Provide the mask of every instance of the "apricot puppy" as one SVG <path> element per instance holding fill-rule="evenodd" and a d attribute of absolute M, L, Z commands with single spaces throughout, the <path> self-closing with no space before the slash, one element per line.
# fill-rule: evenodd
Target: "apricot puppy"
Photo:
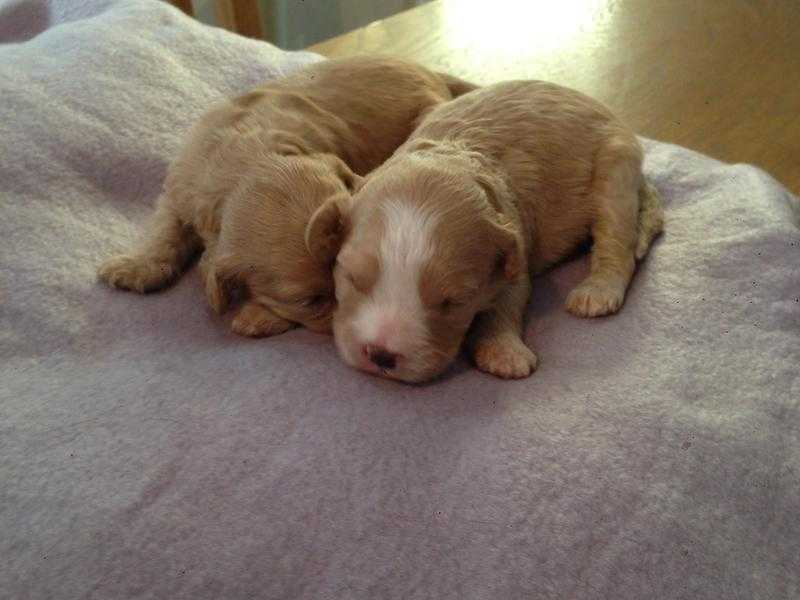
<path fill-rule="evenodd" d="M 358 369 L 409 382 L 428 380 L 445 370 L 464 340 L 479 369 L 504 378 L 527 377 L 537 367 L 537 358 L 522 340 L 523 313 L 530 294 L 530 277 L 573 253 L 589 237 L 593 240 L 590 275 L 569 294 L 565 307 L 576 316 L 591 317 L 613 313 L 621 307 L 637 259 L 641 259 L 664 223 L 657 194 L 642 176 L 642 150 L 635 136 L 601 104 L 577 92 L 541 81 L 506 82 L 475 91 L 434 109 L 393 157 L 367 178 L 354 197 L 331 198 L 308 224 L 311 239 L 322 231 L 336 231 L 341 248 L 334 271 L 338 304 L 333 325 L 337 346 L 345 361 Z"/>
<path fill-rule="evenodd" d="M 204 251 L 199 265 L 209 303 L 218 312 L 224 311 L 234 291 L 240 290 L 246 299 L 233 319 L 232 330 L 245 335 L 268 335 L 280 333 L 299 323 L 316 331 L 329 331 L 334 300 L 331 267 L 334 251 L 327 252 L 327 237 L 306 239 L 304 230 L 313 212 L 327 200 L 346 201 L 359 178 L 383 162 L 403 142 L 426 111 L 476 86 L 405 61 L 367 57 L 321 62 L 211 109 L 192 129 L 182 153 L 171 166 L 150 227 L 141 242 L 129 252 L 106 261 L 99 269 L 99 278 L 115 287 L 146 293 L 164 287 L 176 279 L 197 252 Z M 315 249 L 310 255 L 307 243 Z"/>

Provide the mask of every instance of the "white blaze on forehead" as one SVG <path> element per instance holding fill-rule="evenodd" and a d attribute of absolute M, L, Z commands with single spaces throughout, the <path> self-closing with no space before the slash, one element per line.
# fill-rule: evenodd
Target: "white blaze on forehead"
<path fill-rule="evenodd" d="M 363 343 L 376 343 L 401 354 L 407 349 L 412 349 L 427 340 L 424 309 L 419 295 L 419 281 L 422 270 L 433 254 L 433 232 L 438 221 L 437 215 L 406 202 L 396 200 L 383 204 L 384 231 L 379 250 L 379 277 L 369 296 L 355 315 L 354 326 Z"/>
<path fill-rule="evenodd" d="M 437 221 L 437 215 L 405 202 L 395 201 L 384 205 L 385 228 L 380 251 L 383 274 L 393 274 L 392 281 L 405 277 L 409 281 L 417 282 L 421 271 L 427 261 L 432 257 L 433 251 L 432 243 L 433 231 Z"/>

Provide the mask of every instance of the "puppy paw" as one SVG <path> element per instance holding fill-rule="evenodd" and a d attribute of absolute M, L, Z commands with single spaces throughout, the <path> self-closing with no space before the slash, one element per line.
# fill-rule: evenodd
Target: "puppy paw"
<path fill-rule="evenodd" d="M 157 261 L 147 257 L 137 256 L 121 255 L 105 261 L 98 270 L 98 278 L 113 287 L 135 291 L 142 293 L 164 287 L 175 275 L 175 270 L 171 264 Z"/>
<path fill-rule="evenodd" d="M 476 344 L 474 351 L 474 359 L 478 369 L 504 379 L 515 379 L 529 377 L 538 365 L 538 357 L 516 336 L 505 336 L 482 340 Z"/>
<path fill-rule="evenodd" d="M 264 306 L 250 302 L 241 307 L 233 319 L 231 325 L 232 331 L 240 335 L 251 337 L 264 337 L 271 336 L 286 332 L 293 327 L 292 323 L 281 318 L 275 315 Z"/>
<path fill-rule="evenodd" d="M 601 281 L 586 280 L 580 284 L 569 293 L 565 305 L 568 312 L 580 317 L 594 317 L 612 314 L 618 311 L 624 300 L 625 290 L 621 286 Z"/>

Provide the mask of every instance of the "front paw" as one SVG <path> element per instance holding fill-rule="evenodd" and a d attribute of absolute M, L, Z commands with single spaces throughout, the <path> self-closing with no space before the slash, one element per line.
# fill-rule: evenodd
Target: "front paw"
<path fill-rule="evenodd" d="M 514 335 L 508 335 L 478 341 L 474 350 L 474 359 L 478 369 L 504 379 L 516 379 L 528 377 L 534 372 L 538 364 L 538 358 L 524 343 L 521 339 Z"/>
<path fill-rule="evenodd" d="M 160 288 L 167 284 L 176 275 L 170 263 L 156 261 L 144 256 L 126 255 L 120 255 L 107 260 L 98 268 L 98 277 L 109 285 L 113 287 L 135 291 L 142 293 Z"/>
<path fill-rule="evenodd" d="M 624 300 L 625 288 L 614 283 L 588 279 L 580 284 L 569 293 L 566 302 L 566 310 L 579 317 L 594 317 L 612 314 L 618 311 Z"/>
<path fill-rule="evenodd" d="M 251 302 L 242 306 L 232 320 L 231 327 L 232 331 L 240 335 L 251 337 L 266 337 L 281 334 L 293 327 L 292 323 L 277 316 L 264 306 Z"/>

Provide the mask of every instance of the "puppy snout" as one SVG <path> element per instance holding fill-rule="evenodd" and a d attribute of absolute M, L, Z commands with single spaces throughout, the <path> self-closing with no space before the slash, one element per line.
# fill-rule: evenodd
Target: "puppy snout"
<path fill-rule="evenodd" d="M 385 370 L 392 370 L 397 366 L 398 355 L 390 351 L 383 347 L 369 344 L 363 347 L 363 352 L 372 363 L 378 367 Z"/>

